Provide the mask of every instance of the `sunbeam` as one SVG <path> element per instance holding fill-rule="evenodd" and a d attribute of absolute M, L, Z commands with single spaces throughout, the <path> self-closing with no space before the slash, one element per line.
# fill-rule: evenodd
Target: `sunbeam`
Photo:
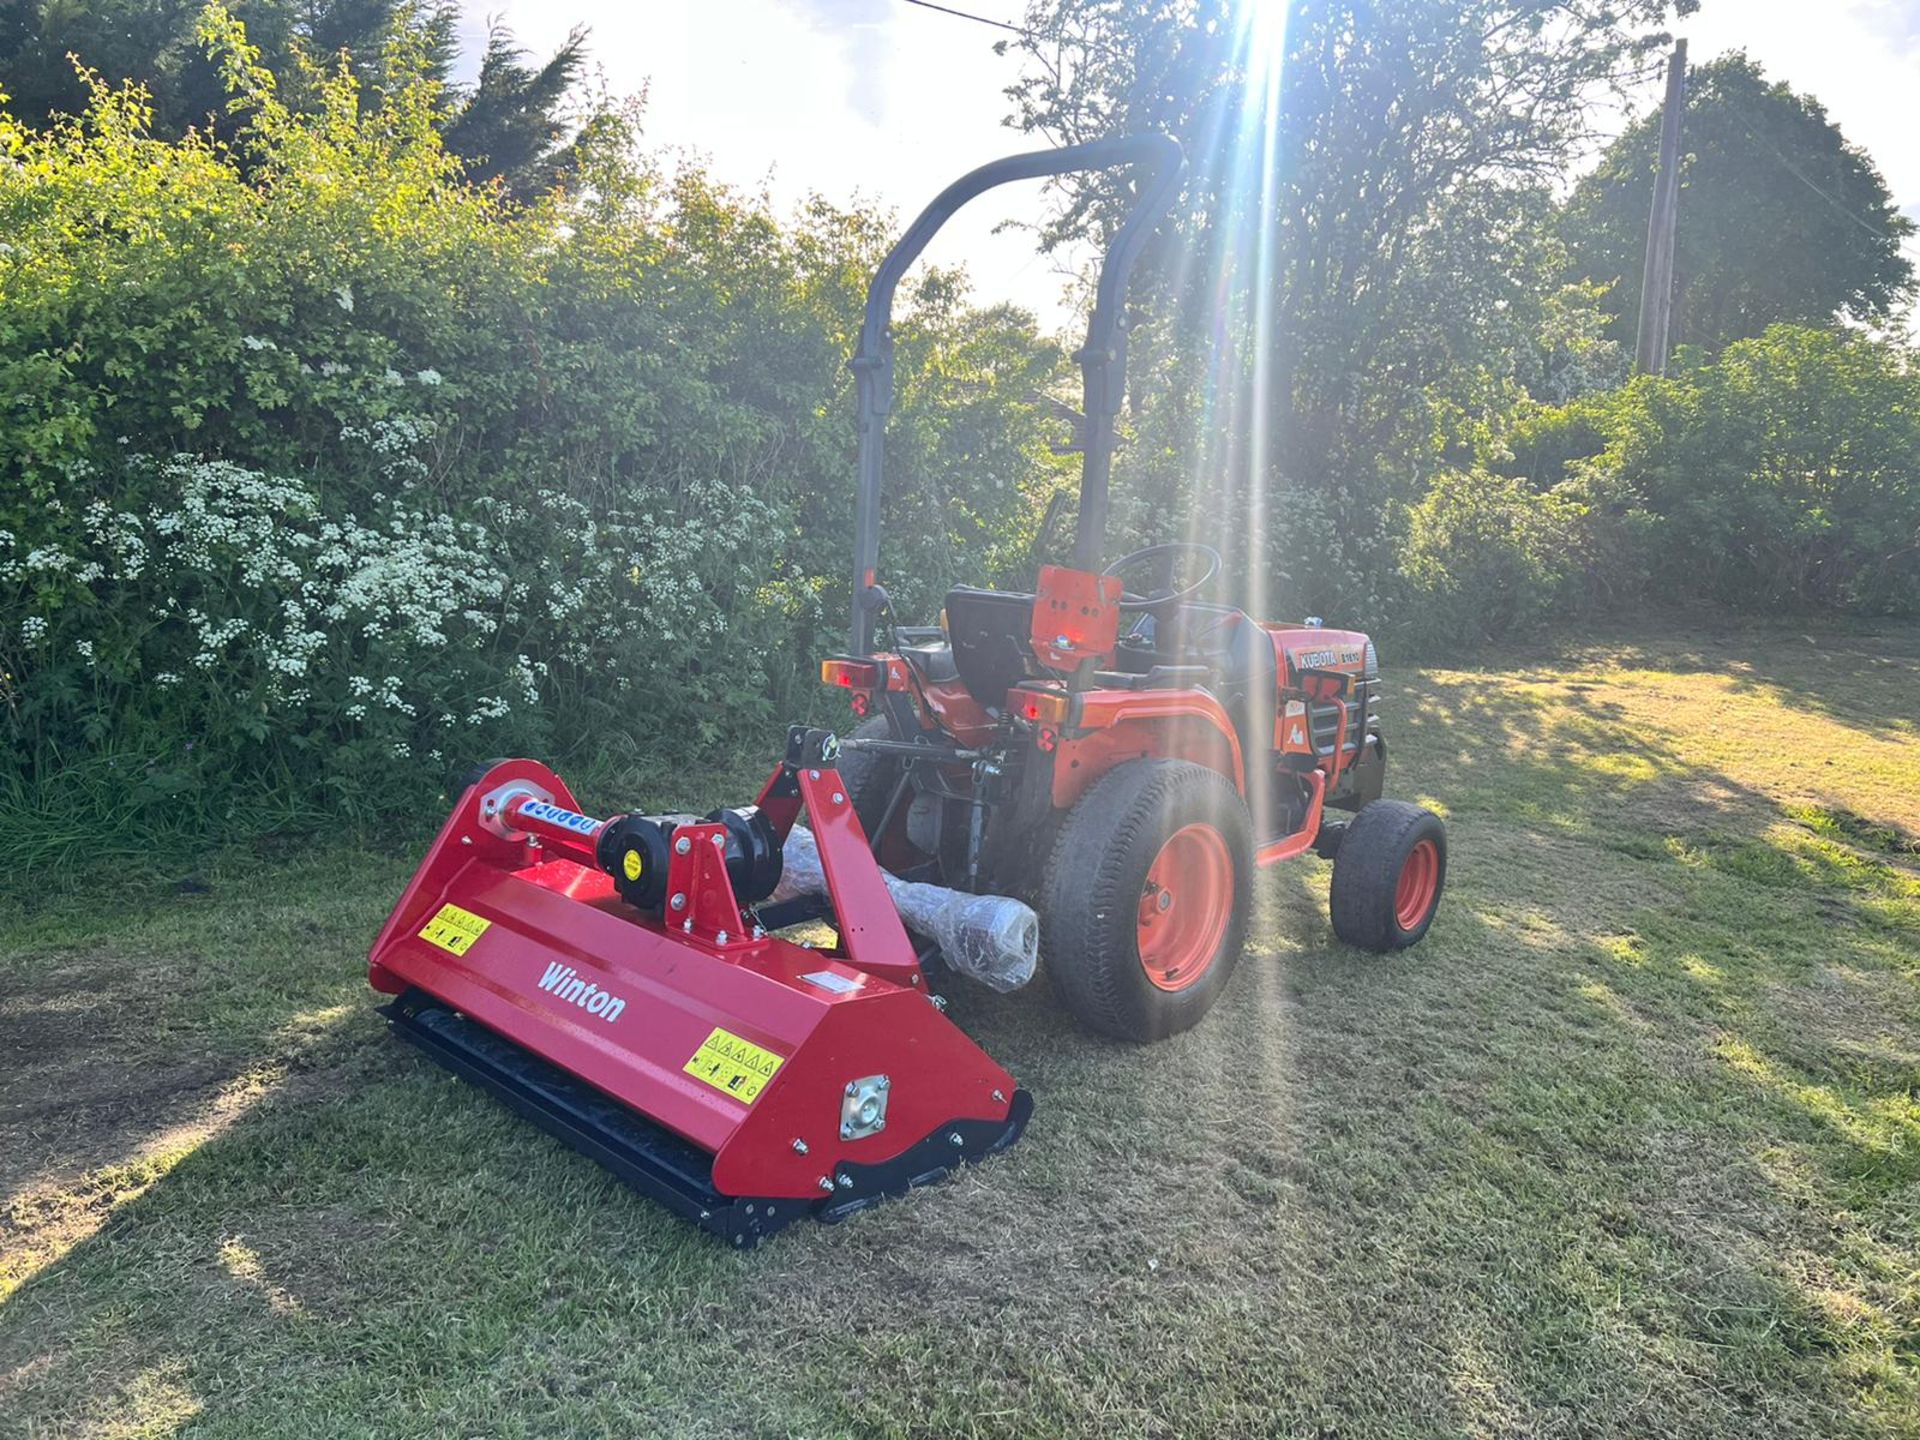
<path fill-rule="evenodd" d="M 1218 208 L 1202 246 L 1187 250 L 1175 279 L 1175 294 L 1186 294 L 1198 281 L 1206 296 L 1207 372 L 1199 399 L 1202 442 L 1194 447 L 1185 538 L 1222 550 L 1229 574 L 1242 575 L 1235 598 L 1259 621 L 1271 620 L 1269 489 L 1276 441 L 1273 403 L 1281 271 L 1278 225 L 1282 92 L 1290 0 L 1241 0 L 1234 10 L 1230 41 L 1235 84 L 1225 88 L 1201 126 L 1193 162 L 1196 180 Z M 1271 797 L 1256 786 L 1249 796 L 1257 835 L 1272 830 Z"/>

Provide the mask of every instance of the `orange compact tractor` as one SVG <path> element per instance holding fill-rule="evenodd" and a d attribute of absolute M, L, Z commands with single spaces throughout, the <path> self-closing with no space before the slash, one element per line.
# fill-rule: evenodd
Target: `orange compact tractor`
<path fill-rule="evenodd" d="M 1134 259 L 1178 192 L 1183 165 L 1176 144 L 1147 135 L 1008 159 L 975 171 L 938 196 L 886 258 L 871 285 L 856 359 L 860 445 L 852 620 L 847 654 L 823 661 L 822 680 L 847 690 L 860 723 L 840 760 L 879 860 L 902 875 L 1030 899 L 1039 913 L 1043 964 L 1069 1006 L 1090 1027 L 1134 1041 L 1158 1039 L 1196 1023 L 1223 989 L 1243 947 L 1255 870 L 1312 851 L 1332 859 L 1331 920 L 1341 939 L 1377 951 L 1410 946 L 1429 928 L 1445 882 L 1447 837 L 1435 814 L 1382 797 L 1387 753 L 1376 713 L 1381 678 L 1369 637 L 1318 622 L 1272 624 L 1203 597 L 1222 560 L 1204 544 L 1158 544 L 1105 563 L 1108 481 L 1126 362 L 1125 289 Z M 889 316 L 895 285 L 941 225 L 974 195 L 1010 180 L 1125 165 L 1136 168 L 1138 202 L 1104 258 L 1085 348 L 1083 465 L 1072 566 L 1041 566 L 1033 593 L 959 587 L 949 592 L 939 626 L 896 625 L 877 570 L 884 431 L 893 386 Z"/>

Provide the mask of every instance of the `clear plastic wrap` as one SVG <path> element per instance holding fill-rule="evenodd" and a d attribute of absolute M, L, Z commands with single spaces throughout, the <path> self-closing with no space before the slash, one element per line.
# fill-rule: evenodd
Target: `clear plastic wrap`
<path fill-rule="evenodd" d="M 1037 964 L 1038 918 L 1030 907 L 1009 897 L 966 893 L 936 885 L 905 881 L 883 870 L 882 875 L 906 927 L 934 941 L 949 967 L 1003 994 L 1031 981 Z M 826 893 L 826 879 L 815 840 L 810 831 L 796 824 L 785 841 L 783 875 L 771 898 L 776 902 L 804 895 Z"/>

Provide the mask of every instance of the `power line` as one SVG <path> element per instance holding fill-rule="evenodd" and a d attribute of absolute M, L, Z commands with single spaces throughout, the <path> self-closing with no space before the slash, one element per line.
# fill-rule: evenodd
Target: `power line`
<path fill-rule="evenodd" d="M 1014 33 L 1024 38 L 1035 38 L 1037 33 L 1018 25 L 935 3 L 931 0 L 904 0 L 904 3 Z"/>
<path fill-rule="evenodd" d="M 1750 139 L 1767 151 L 1789 173 L 1826 202 L 1841 216 L 1881 239 L 1891 240 L 1895 237 L 1871 223 L 1803 172 L 1776 147 L 1756 133 L 1744 123 L 1740 121 L 1742 129 Z"/>
<path fill-rule="evenodd" d="M 1094 40 L 1069 38 L 1064 36 L 1047 36 L 1044 32 L 937 3 L 933 0 L 903 0 L 906 4 L 952 17 L 980 24 L 1016 35 L 1024 40 L 1035 42 L 1049 40 L 1087 52 L 1124 60 L 1130 58 L 1123 51 Z"/>

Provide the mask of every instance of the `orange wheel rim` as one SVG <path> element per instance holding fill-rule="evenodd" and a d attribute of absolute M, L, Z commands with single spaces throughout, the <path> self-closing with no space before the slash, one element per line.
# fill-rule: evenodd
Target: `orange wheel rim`
<path fill-rule="evenodd" d="M 1395 907 L 1397 923 L 1402 931 L 1413 931 L 1426 919 L 1433 907 L 1437 894 L 1439 874 L 1439 855 L 1437 847 L 1431 839 L 1423 839 L 1416 843 L 1405 861 L 1396 886 Z"/>
<path fill-rule="evenodd" d="M 1196 822 L 1172 834 L 1163 845 L 1149 869 L 1140 897 L 1137 925 L 1137 949 L 1142 968 L 1153 985 L 1166 991 L 1182 991 L 1197 982 L 1214 963 L 1233 907 L 1234 870 L 1225 840 L 1213 826 Z"/>

